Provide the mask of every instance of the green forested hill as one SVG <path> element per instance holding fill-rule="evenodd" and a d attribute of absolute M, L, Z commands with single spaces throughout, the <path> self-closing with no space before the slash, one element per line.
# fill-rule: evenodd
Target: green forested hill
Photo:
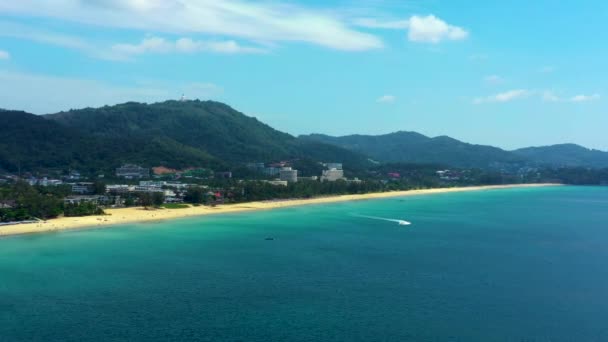
<path fill-rule="evenodd" d="M 532 147 L 515 150 L 514 153 L 526 158 L 534 161 L 540 164 L 547 164 L 555 166 L 562 166 L 566 167 L 579 166 L 597 168 L 608 168 L 608 153 L 602 151 L 590 149 L 574 144 L 561 144 L 557 145 L 540 147 Z"/>
<path fill-rule="evenodd" d="M 297 137 L 279 131 L 222 103 L 196 100 L 192 101 L 168 101 L 154 104 L 128 103 L 98 108 L 89 108 L 40 116 L 18 111 L 0 111 L 0 169 L 10 171 L 65 170 L 73 168 L 90 173 L 107 172 L 124 163 L 134 163 L 149 167 L 161 165 L 173 168 L 200 167 L 223 169 L 254 162 L 300 159 L 310 162 L 342 162 L 349 170 L 364 170 L 370 166 L 369 158 L 382 162 L 434 164 L 456 167 L 500 167 L 508 165 L 608 167 L 608 153 L 584 148 L 576 145 L 562 145 L 507 151 L 495 147 L 469 144 L 444 136 L 432 138 L 413 132 L 400 132 L 377 136 L 356 135 L 337 137 L 317 134 Z"/>
<path fill-rule="evenodd" d="M 106 139 L 134 139 L 149 140 L 160 137 L 166 141 L 184 145 L 204 151 L 223 160 L 231 162 L 243 162 L 284 157 L 290 153 L 289 143 L 295 139 L 291 136 L 278 131 L 221 103 L 210 101 L 168 101 L 154 104 L 128 103 L 94 109 L 90 108 L 60 113 L 46 116 L 47 118 L 63 125 L 94 136 Z"/>
<path fill-rule="evenodd" d="M 13 172 L 20 168 L 25 171 L 77 168 L 84 171 L 110 170 L 124 163 L 131 162 L 149 167 L 160 165 L 176 168 L 203 166 L 219 169 L 254 161 L 267 162 L 282 159 L 305 158 L 320 161 L 339 161 L 352 168 L 365 168 L 369 162 L 365 156 L 331 145 L 314 142 L 303 142 L 288 134 L 276 130 L 254 118 L 245 115 L 224 104 L 211 101 L 169 101 L 155 104 L 128 103 L 100 108 L 89 108 L 41 116 L 15 111 L 0 111 L 0 168 Z"/>
<path fill-rule="evenodd" d="M 80 134 L 76 131 L 62 126 L 39 116 L 18 111 L 0 111 L 0 169 L 11 171 L 17 171 L 20 167 L 25 170 L 29 170 L 37 168 L 53 168 L 61 165 L 70 166 L 75 164 L 86 163 L 92 159 L 90 152 L 98 148 L 96 141 Z"/>
<path fill-rule="evenodd" d="M 203 151 L 181 144 L 161 136 L 147 138 L 134 135 L 107 137 L 91 134 L 73 127 L 67 126 L 41 116 L 15 111 L 0 111 L 0 168 L 12 172 L 16 171 L 20 168 L 24 171 L 32 171 L 53 169 L 62 170 L 73 168 L 88 172 L 112 169 L 123 163 L 132 162 L 153 165 L 169 164 L 175 166 L 213 166 L 221 163 Z"/>
<path fill-rule="evenodd" d="M 398 162 L 432 164 L 438 164 L 463 167 L 487 167 L 498 164 L 514 164 L 524 162 L 525 158 L 495 147 L 469 144 L 445 136 L 430 138 L 416 132 L 398 132 L 389 134 L 376 136 L 360 135 L 354 135 L 339 137 L 334 137 L 317 134 L 299 137 L 303 140 L 322 142 L 330 144 L 368 155 L 372 158 L 382 162 Z"/>

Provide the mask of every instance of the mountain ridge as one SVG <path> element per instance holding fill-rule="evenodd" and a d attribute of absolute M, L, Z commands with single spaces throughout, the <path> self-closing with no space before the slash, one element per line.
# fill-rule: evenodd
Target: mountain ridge
<path fill-rule="evenodd" d="M 150 104 L 131 102 L 111 106 L 79 109 L 44 115 L 36 115 L 20 111 L 0 111 L 0 136 L 2 151 L 0 155 L 0 168 L 13 172 L 18 170 L 57 169 L 73 168 L 110 171 L 121 164 L 130 162 L 149 167 L 162 165 L 174 168 L 197 167 L 207 167 L 215 169 L 228 169 L 248 162 L 286 160 L 296 158 L 309 158 L 321 161 L 332 161 L 338 158 L 351 168 L 365 168 L 370 164 L 366 157 L 335 146 L 316 142 L 302 141 L 291 135 L 277 130 L 220 102 L 195 100 L 191 101 L 167 101 Z"/>
<path fill-rule="evenodd" d="M 321 134 L 294 136 L 278 130 L 223 103 L 214 101 L 179 101 L 172 100 L 150 104 L 131 102 L 97 108 L 75 109 L 52 114 L 36 115 L 20 111 L 0 110 L 0 168 L 11 172 L 22 170 L 78 168 L 88 170 L 110 170 L 124 163 L 136 163 L 148 167 L 164 165 L 172 168 L 205 167 L 216 169 L 227 169 L 251 162 L 265 162 L 293 159 L 344 163 L 345 168 L 363 170 L 369 167 L 373 161 L 388 163 L 438 164 L 448 167 L 491 168 L 534 166 L 608 168 L 608 152 L 590 149 L 574 144 L 531 147 L 509 151 L 491 146 L 466 143 L 448 136 L 429 137 L 416 132 L 401 131 L 380 135 L 355 134 L 339 137 Z"/>
<path fill-rule="evenodd" d="M 439 163 L 463 167 L 498 167 L 508 165 L 528 165 L 535 166 L 608 168 L 608 152 L 591 149 L 575 144 L 560 144 L 545 146 L 524 148 L 511 151 L 492 146 L 467 143 L 445 135 L 434 137 L 429 137 L 416 132 L 406 131 L 398 131 L 380 135 L 371 135 L 355 134 L 337 137 L 323 134 L 312 134 L 298 136 L 302 139 L 321 141 L 365 154 L 379 161 L 386 162 Z"/>

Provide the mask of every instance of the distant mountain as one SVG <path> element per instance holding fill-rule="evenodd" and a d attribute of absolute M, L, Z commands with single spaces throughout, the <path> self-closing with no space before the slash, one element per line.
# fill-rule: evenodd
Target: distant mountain
<path fill-rule="evenodd" d="M 303 165 L 315 165 L 315 161 L 342 162 L 347 169 L 358 171 L 367 169 L 371 163 L 369 159 L 384 163 L 394 162 L 482 168 L 525 165 L 550 166 L 608 167 L 608 153 L 584 148 L 576 145 L 559 145 L 507 151 L 495 147 L 470 144 L 445 136 L 431 138 L 415 132 L 398 132 L 379 136 L 357 135 L 338 137 L 316 134 L 296 137 L 277 130 L 222 103 L 196 100 L 192 101 L 168 101 L 154 104 L 128 103 L 98 108 L 89 108 L 40 116 L 18 111 L 0 110 L 0 168 L 11 172 L 55 169 L 62 170 L 73 168 L 89 173 L 108 171 L 124 163 L 135 163 L 148 167 L 161 165 L 173 168 L 198 167 L 225 169 L 256 161 L 263 162 L 301 158 Z"/>
<path fill-rule="evenodd" d="M 206 165 L 217 165 L 222 163 L 203 151 L 183 145 L 160 136 L 147 139 L 135 136 L 126 136 L 110 138 L 95 135 L 64 125 L 41 116 L 15 111 L 0 111 L 0 169 L 14 172 L 20 169 L 24 171 L 30 171 L 54 169 L 64 170 L 72 168 L 78 169 L 83 171 L 104 170 L 110 169 L 127 162 L 143 163 L 155 165 L 160 164 L 166 164 L 178 166 L 187 165 L 201 166 Z"/>
<path fill-rule="evenodd" d="M 415 132 L 397 132 L 389 134 L 376 136 L 362 135 L 353 135 L 338 137 L 316 134 L 300 136 L 301 140 L 327 143 L 367 155 L 380 162 L 396 162 L 438 164 L 460 167 L 479 167 L 483 168 L 503 164 L 525 163 L 525 158 L 495 147 L 479 145 L 468 144 L 446 136 L 431 138 Z"/>
<path fill-rule="evenodd" d="M 555 166 L 568 166 L 566 167 L 579 166 L 597 168 L 608 168 L 608 152 L 590 149 L 574 144 L 563 144 L 543 147 L 533 147 L 520 149 L 513 151 L 516 154 L 540 164 L 545 164 Z"/>
<path fill-rule="evenodd" d="M 21 112 L 7 111 L 0 112 L 0 168 L 15 172 L 20 166 L 23 170 L 76 168 L 90 170 L 105 170 L 112 169 L 123 163 L 130 162 L 150 166 L 163 165 L 174 168 L 197 166 L 223 168 L 255 161 L 269 161 L 281 159 L 306 158 L 321 161 L 339 161 L 352 168 L 365 168 L 369 163 L 364 156 L 332 145 L 310 141 L 301 141 L 290 135 L 276 130 L 254 118 L 245 115 L 222 103 L 210 101 L 168 101 L 154 104 L 129 103 L 99 108 L 89 108 L 41 116 Z"/>

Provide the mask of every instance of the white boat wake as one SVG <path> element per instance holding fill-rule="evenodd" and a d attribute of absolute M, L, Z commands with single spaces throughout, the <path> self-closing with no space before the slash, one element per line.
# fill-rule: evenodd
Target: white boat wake
<path fill-rule="evenodd" d="M 411 225 L 412 223 L 408 221 L 396 219 L 385 218 L 372 216 L 360 215 L 355 215 L 355 216 L 369 219 L 385 221 L 398 223 L 400 225 Z"/>

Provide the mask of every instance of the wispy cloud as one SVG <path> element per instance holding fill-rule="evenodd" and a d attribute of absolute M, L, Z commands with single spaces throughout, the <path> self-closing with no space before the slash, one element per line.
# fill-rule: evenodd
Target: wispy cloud
<path fill-rule="evenodd" d="M 527 97 L 532 93 L 528 90 L 524 89 L 516 89 L 508 91 L 485 97 L 479 97 L 474 99 L 473 102 L 474 104 L 495 103 L 502 103 L 509 102 Z"/>
<path fill-rule="evenodd" d="M 148 37 L 136 44 L 116 44 L 111 47 L 112 54 L 116 56 L 121 56 L 126 58 L 147 53 L 186 53 L 209 52 L 225 54 L 240 54 L 245 53 L 249 54 L 256 53 L 264 53 L 268 51 L 260 47 L 243 46 L 233 40 L 221 41 L 199 41 L 188 38 L 181 38 L 174 41 L 167 40 L 159 37 Z"/>
<path fill-rule="evenodd" d="M 95 107 L 131 101 L 144 102 L 155 102 L 178 97 L 184 94 L 190 98 L 199 98 L 203 99 L 222 95 L 223 91 L 221 87 L 211 83 L 196 82 L 192 83 L 158 82 L 142 82 L 131 84 L 114 84 L 87 79 L 59 77 L 47 75 L 7 71 L 0 70 L 0 102 L 4 108 L 11 108 L 29 111 L 38 114 L 67 110 L 71 108 Z"/>
<path fill-rule="evenodd" d="M 39 43 L 57 46 L 79 51 L 91 57 L 102 59 L 120 61 L 129 60 L 134 56 L 149 53 L 197 53 L 202 52 L 228 54 L 250 54 L 267 52 L 266 48 L 251 46 L 244 46 L 233 40 L 194 40 L 190 38 L 181 38 L 174 41 L 159 37 L 147 37 L 134 44 L 121 43 L 117 44 L 102 42 L 93 43 L 76 36 L 32 28 L 24 25 L 4 21 L 0 21 L 0 36 L 30 40 Z"/>
<path fill-rule="evenodd" d="M 0 1 L 0 14 L 15 14 L 47 17 L 100 26 L 140 30 L 146 32 L 158 32 L 182 35 L 193 35 L 200 34 L 235 38 L 273 43 L 282 42 L 304 42 L 338 50 L 355 51 L 375 49 L 383 47 L 383 43 L 380 38 L 370 33 L 359 31 L 350 26 L 347 21 L 334 11 L 318 9 L 303 6 L 273 2 L 249 2 L 238 0 L 99 0 L 92 1 L 74 0 L 19 0 L 19 1 Z"/>
<path fill-rule="evenodd" d="M 598 100 L 602 97 L 600 95 L 596 93 L 596 94 L 589 95 L 579 94 L 581 95 L 576 95 L 570 98 L 570 102 L 585 102 Z"/>
<path fill-rule="evenodd" d="M 0 60 L 9 60 L 11 57 L 10 53 L 6 51 L 2 50 L 0 50 Z"/>
<path fill-rule="evenodd" d="M 551 91 L 545 91 L 542 95 L 543 101 L 548 102 L 568 102 L 577 103 L 595 101 L 601 99 L 601 95 L 597 93 L 586 95 L 588 94 L 581 94 L 568 97 L 562 97 L 558 95 Z"/>
<path fill-rule="evenodd" d="M 434 44 L 448 40 L 456 41 L 465 39 L 469 36 L 469 32 L 465 29 L 461 27 L 449 24 L 443 20 L 433 15 L 421 16 L 415 15 L 406 20 L 383 20 L 372 18 L 364 18 L 356 20 L 355 24 L 362 27 L 377 29 L 406 29 L 408 32 L 408 39 L 413 42 L 434 43 Z"/>
<path fill-rule="evenodd" d="M 493 103 L 503 103 L 531 97 L 534 98 L 539 99 L 545 102 L 553 102 L 574 103 L 589 102 L 598 100 L 602 97 L 597 93 L 586 95 L 588 94 L 581 94 L 573 96 L 560 96 L 549 90 L 544 91 L 540 90 L 515 89 L 484 97 L 478 97 L 473 100 L 473 104 L 480 105 L 478 104 Z"/>
<path fill-rule="evenodd" d="M 379 103 L 388 104 L 394 103 L 396 100 L 396 96 L 392 95 L 384 95 L 377 99 L 378 104 Z"/>
<path fill-rule="evenodd" d="M 109 50 L 100 46 L 101 44 L 94 44 L 77 36 L 54 32 L 42 29 L 38 29 L 8 21 L 0 21 L 0 37 L 6 37 L 22 39 L 32 41 L 38 43 L 51 45 L 80 51 L 92 57 L 112 60 L 121 58 L 111 54 Z"/>

